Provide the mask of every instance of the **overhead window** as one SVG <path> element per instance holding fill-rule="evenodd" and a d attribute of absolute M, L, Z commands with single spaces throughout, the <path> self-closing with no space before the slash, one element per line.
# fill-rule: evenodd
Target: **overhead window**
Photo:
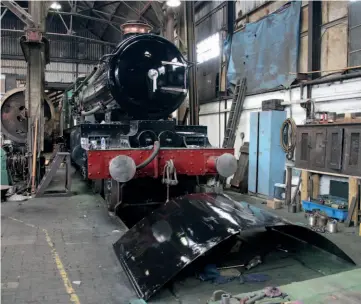
<path fill-rule="evenodd" d="M 196 45 L 197 59 L 198 64 L 200 64 L 207 61 L 220 55 L 220 40 L 219 33 L 217 33 L 201 41 Z"/>
<path fill-rule="evenodd" d="M 349 5 L 349 61 L 348 66 L 354 66 L 361 65 L 361 41 L 360 37 L 361 33 L 361 1 L 352 1 Z"/>

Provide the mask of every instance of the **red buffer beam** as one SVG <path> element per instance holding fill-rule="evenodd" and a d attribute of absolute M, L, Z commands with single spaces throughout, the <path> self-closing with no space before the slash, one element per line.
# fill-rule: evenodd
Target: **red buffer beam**
<path fill-rule="evenodd" d="M 155 159 L 145 167 L 137 171 L 134 178 L 141 177 L 151 177 L 158 178 L 163 171 L 163 169 L 167 161 L 172 160 L 179 175 L 199 176 L 204 175 L 214 175 L 218 174 L 216 167 L 216 158 L 224 154 L 228 153 L 233 155 L 234 151 L 233 149 L 210 148 L 204 149 L 176 149 L 161 149 Z M 150 157 L 153 151 L 151 150 L 127 149 L 129 150 L 104 150 L 88 151 L 88 179 L 107 179 L 111 178 L 109 171 L 109 164 L 112 159 L 120 155 L 124 155 L 133 159 L 136 165 L 140 164 Z"/>

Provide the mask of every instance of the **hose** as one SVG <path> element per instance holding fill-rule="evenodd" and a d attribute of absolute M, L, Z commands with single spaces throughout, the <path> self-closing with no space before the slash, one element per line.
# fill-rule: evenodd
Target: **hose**
<path fill-rule="evenodd" d="M 293 119 L 291 118 L 287 118 L 283 123 L 280 130 L 280 136 L 281 146 L 283 150 L 286 154 L 286 156 L 288 160 L 292 160 L 294 155 L 294 152 L 296 144 L 296 131 L 297 127 Z"/>
<path fill-rule="evenodd" d="M 89 116 L 93 114 L 102 109 L 110 103 L 113 99 L 111 99 L 105 102 L 101 105 L 99 105 L 95 107 L 88 111 L 81 111 L 81 116 Z"/>
<path fill-rule="evenodd" d="M 81 116 L 89 116 L 95 113 L 101 109 L 102 107 L 98 105 L 99 106 L 97 106 L 90 110 L 86 112 L 87 111 L 81 111 Z"/>
<path fill-rule="evenodd" d="M 154 158 L 158 155 L 160 148 L 160 143 L 159 141 L 155 141 L 154 144 L 154 149 L 151 155 L 142 163 L 136 166 L 136 169 L 139 170 L 145 167 L 154 160 Z"/>

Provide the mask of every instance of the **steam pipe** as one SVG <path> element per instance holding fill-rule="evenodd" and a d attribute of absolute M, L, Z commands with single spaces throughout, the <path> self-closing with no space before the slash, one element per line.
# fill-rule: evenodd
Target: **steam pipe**
<path fill-rule="evenodd" d="M 356 73 L 351 73 L 343 75 L 340 75 L 332 77 L 327 78 L 327 77 L 321 79 L 317 79 L 304 82 L 301 83 L 301 85 L 313 85 L 329 83 L 331 82 L 338 81 L 346 80 L 356 78 L 361 77 L 361 72 L 354 72 Z"/>
<path fill-rule="evenodd" d="M 94 67 L 94 69 L 92 71 L 84 80 L 74 92 L 73 95 L 77 95 L 82 87 L 88 82 L 90 78 L 94 75 L 98 68 L 96 67 Z"/>
<path fill-rule="evenodd" d="M 152 162 L 157 155 L 158 155 L 160 148 L 160 143 L 159 141 L 155 141 L 154 144 L 154 149 L 151 155 L 142 163 L 136 166 L 137 171 L 138 170 L 142 169 Z"/>
<path fill-rule="evenodd" d="M 89 116 L 96 113 L 98 111 L 102 108 L 101 106 L 97 106 L 92 109 L 88 111 L 81 111 L 81 116 Z"/>
<path fill-rule="evenodd" d="M 111 99 L 105 102 L 101 105 L 99 105 L 95 107 L 88 111 L 81 111 L 81 116 L 89 116 L 96 113 L 96 112 L 100 110 L 109 104 L 113 99 Z"/>

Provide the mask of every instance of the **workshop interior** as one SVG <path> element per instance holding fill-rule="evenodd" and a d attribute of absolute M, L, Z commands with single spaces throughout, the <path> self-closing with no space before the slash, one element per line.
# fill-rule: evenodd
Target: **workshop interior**
<path fill-rule="evenodd" d="M 206 304 L 290 304 L 361 303 L 361 216 L 360 193 L 361 167 L 361 1 L 245 1 L 80 1 L 9 1 L 1 1 L 0 144 L 1 178 L 1 303 L 145 304 L 149 303 Z"/>

